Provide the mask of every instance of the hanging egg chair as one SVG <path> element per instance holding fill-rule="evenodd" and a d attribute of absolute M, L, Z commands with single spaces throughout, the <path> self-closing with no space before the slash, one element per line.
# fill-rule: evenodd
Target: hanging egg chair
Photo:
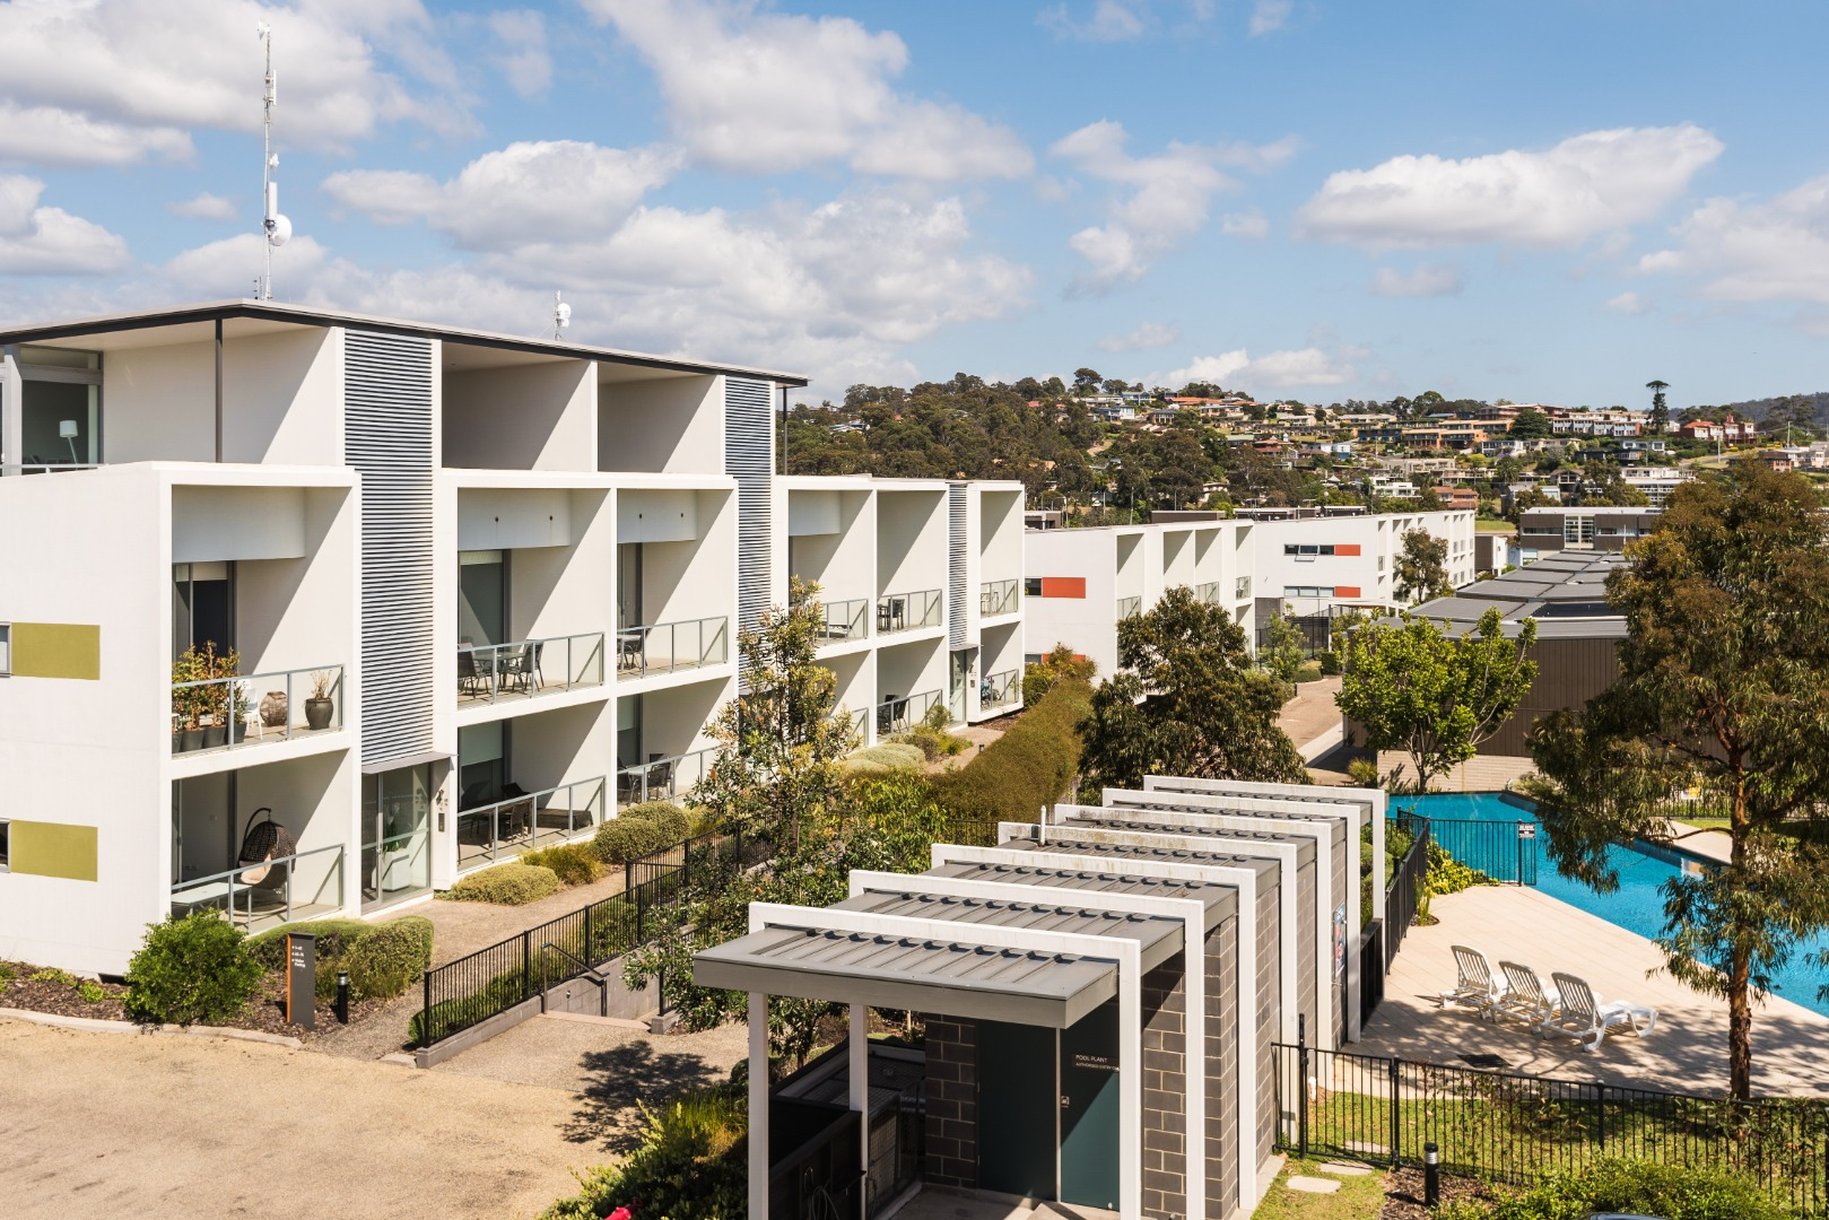
<path fill-rule="evenodd" d="M 256 810 L 244 834 L 238 856 L 238 864 L 243 867 L 238 879 L 243 884 L 260 889 L 273 889 L 284 882 L 288 865 L 277 861 L 283 861 L 297 853 L 296 841 L 286 829 L 275 821 L 270 806 Z"/>

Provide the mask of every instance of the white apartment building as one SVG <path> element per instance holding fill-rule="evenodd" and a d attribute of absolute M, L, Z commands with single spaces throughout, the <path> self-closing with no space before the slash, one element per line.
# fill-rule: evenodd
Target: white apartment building
<path fill-rule="evenodd" d="M 1003 673 L 1019 663 L 1021 598 L 979 602 L 985 586 L 1021 576 L 1020 486 L 781 478 L 775 474 L 775 411 L 800 376 L 245 300 L 25 328 L 0 335 L 0 657 L 0 956 L 85 971 L 120 972 L 150 923 L 193 908 L 224 910 L 245 927 L 397 906 L 532 846 L 584 838 L 628 802 L 683 796 L 704 772 L 713 718 L 739 687 L 737 634 L 785 597 L 790 570 L 821 580 L 828 599 L 868 598 L 861 654 L 835 638 L 829 653 L 851 712 L 937 690 L 963 721 L 1001 710 L 949 666 Z M 904 594 L 942 590 L 937 607 Z M 235 665 L 196 659 L 234 649 Z"/>
<path fill-rule="evenodd" d="M 1224 606 L 1250 639 L 1254 636 L 1253 535 L 1274 526 L 1240 519 L 1213 520 L 1030 532 L 1024 553 L 1024 655 L 1034 661 L 1060 643 L 1096 663 L 1100 675 L 1117 669 L 1117 623 L 1154 606 L 1169 587 L 1188 586 L 1201 601 Z"/>
<path fill-rule="evenodd" d="M 1117 621 L 1153 607 L 1166 589 L 1186 584 L 1203 600 L 1225 605 L 1255 647 L 1258 623 L 1281 611 L 1300 616 L 1329 614 L 1335 607 L 1396 607 L 1395 567 L 1405 533 L 1419 528 L 1447 541 L 1449 581 L 1457 587 L 1475 580 L 1474 515 L 1470 510 L 1263 520 L 1231 519 L 1030 532 L 1025 555 L 1025 655 L 1033 660 L 1062 642 L 1109 674 L 1117 662 Z"/>

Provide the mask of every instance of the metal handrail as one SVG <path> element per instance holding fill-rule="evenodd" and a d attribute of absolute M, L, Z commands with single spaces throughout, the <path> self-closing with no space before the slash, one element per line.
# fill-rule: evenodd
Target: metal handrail
<path fill-rule="evenodd" d="M 998 707 L 1019 701 L 1021 696 L 1021 675 L 1019 670 L 1011 669 L 986 675 L 980 685 L 980 708 Z"/>
<path fill-rule="evenodd" d="M 695 787 L 709 771 L 709 758 L 717 753 L 717 747 L 705 747 L 695 751 L 654 759 L 646 763 L 617 770 L 617 808 L 654 799 L 673 800 Z M 682 773 L 689 775 L 690 779 L 682 784 Z"/>
<path fill-rule="evenodd" d="M 602 805 L 606 783 L 605 777 L 598 776 L 574 781 L 538 791 L 459 811 L 456 816 L 460 829 L 460 857 L 462 853 L 461 826 L 488 817 L 489 832 L 486 841 L 488 862 L 492 864 L 501 860 L 505 836 L 501 832 L 502 818 L 526 816 L 527 822 L 527 837 L 524 843 L 517 842 L 511 852 L 537 845 L 540 838 L 540 814 L 552 805 L 554 796 L 566 793 L 566 826 L 551 838 L 562 840 L 576 836 L 581 829 L 593 829 L 604 822 Z M 581 804 L 574 795 L 579 788 L 592 789 Z"/>
<path fill-rule="evenodd" d="M 1221 599 L 1220 594 L 1221 582 L 1213 581 L 1196 584 L 1194 591 L 1196 600 L 1203 603 L 1211 604 L 1218 603 Z"/>
<path fill-rule="evenodd" d="M 1120 621 L 1141 613 L 1142 601 L 1141 596 L 1120 597 L 1116 601 L 1116 617 Z"/>
<path fill-rule="evenodd" d="M 1000 581 L 983 582 L 980 592 L 980 615 L 986 617 L 1014 613 L 1019 607 L 1020 583 L 1013 578 Z"/>
<path fill-rule="evenodd" d="M 284 923 L 292 920 L 295 905 L 294 890 L 298 862 L 316 856 L 334 854 L 336 859 L 311 897 L 312 904 L 322 898 L 325 886 L 334 882 L 336 892 L 333 907 L 342 908 L 342 844 L 334 844 L 260 862 L 242 863 L 231 869 L 201 877 L 174 882 L 170 892 L 171 905 L 196 908 L 224 902 L 230 919 L 236 918 L 236 897 L 245 894 L 247 900 L 243 915 L 250 924 L 254 918 L 254 895 L 262 886 L 239 880 L 243 875 L 257 868 L 284 866 Z M 223 894 L 187 900 L 182 895 L 186 892 L 217 885 L 223 886 Z"/>
<path fill-rule="evenodd" d="M 343 728 L 343 666 L 328 665 L 172 683 L 173 753 L 231 748 L 264 742 L 272 735 L 274 740 L 289 740 L 309 733 L 333 731 Z M 331 707 L 328 720 L 320 729 L 310 726 L 310 704 L 317 700 L 295 698 L 296 693 L 317 688 L 317 675 L 327 675 L 324 684 Z M 279 709 L 283 724 L 267 724 L 267 700 L 275 695 L 284 700 Z M 284 683 L 279 689 L 260 689 L 276 681 Z M 299 675 L 312 675 L 310 681 L 294 683 Z M 219 731 L 222 740 L 211 743 L 208 738 Z M 188 741 L 192 733 L 201 735 L 196 741 Z"/>
<path fill-rule="evenodd" d="M 603 683 L 604 632 L 558 637 L 547 637 L 476 646 L 459 646 L 458 697 L 497 702 L 502 694 L 519 692 L 528 697 L 548 690 L 569 691 L 575 688 L 599 686 Z M 549 677 L 548 667 L 562 650 L 564 658 L 563 676 Z"/>
<path fill-rule="evenodd" d="M 856 598 L 824 602 L 820 604 L 822 634 L 827 641 L 864 639 L 868 636 L 870 598 Z"/>
<path fill-rule="evenodd" d="M 697 619 L 620 627 L 617 632 L 617 670 L 619 674 L 637 677 L 722 663 L 728 659 L 728 618 L 723 615 Z"/>
<path fill-rule="evenodd" d="M 32 462 L 28 463 L 10 463 L 0 464 L 0 476 L 9 475 L 43 474 L 96 469 L 100 468 L 100 463 L 47 463 Z"/>
<path fill-rule="evenodd" d="M 1235 578 L 1235 599 L 1240 599 L 1250 596 L 1252 585 L 1252 578 L 1248 574 Z"/>
<path fill-rule="evenodd" d="M 906 731 L 915 724 L 923 722 L 932 709 L 940 703 L 943 692 L 932 690 L 883 701 L 877 705 L 877 726 L 879 735 Z"/>
<path fill-rule="evenodd" d="M 881 635 L 938 626 L 942 620 L 942 589 L 933 589 L 909 592 L 884 594 L 877 601 L 877 633 Z"/>

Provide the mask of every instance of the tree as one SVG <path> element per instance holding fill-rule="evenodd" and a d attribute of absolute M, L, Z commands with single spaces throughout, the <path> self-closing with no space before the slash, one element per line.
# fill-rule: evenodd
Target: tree
<path fill-rule="evenodd" d="M 757 630 L 743 632 L 738 641 L 750 689 L 722 707 L 712 730 L 720 748 L 694 799 L 708 811 L 716 825 L 768 840 L 790 854 L 799 848 L 802 826 L 828 809 L 837 798 L 840 784 L 839 760 L 856 746 L 856 735 L 849 719 L 833 716 L 837 678 L 816 660 L 816 649 L 824 637 L 823 610 L 817 600 L 818 586 L 796 579 L 792 582 L 788 607 L 766 611 Z"/>
<path fill-rule="evenodd" d="M 1670 416 L 1664 391 L 1668 388 L 1668 383 L 1657 378 L 1645 384 L 1647 388 L 1653 391 L 1649 422 L 1651 432 L 1655 435 L 1663 435 L 1668 431 Z"/>
<path fill-rule="evenodd" d="M 1272 616 L 1266 630 L 1267 637 L 1259 652 L 1259 662 L 1287 686 L 1293 686 L 1305 660 L 1306 637 L 1286 613 L 1277 613 Z"/>
<path fill-rule="evenodd" d="M 1056 681 L 1066 677 L 1090 683 L 1096 671 L 1096 663 L 1073 652 L 1070 646 L 1064 643 L 1057 643 L 1054 648 L 1044 654 L 1040 660 L 1025 666 L 1022 682 L 1023 703 L 1031 707 L 1038 703 Z"/>
<path fill-rule="evenodd" d="M 1076 370 L 1072 390 L 1076 396 L 1082 396 L 1097 393 L 1100 388 L 1102 381 L 1100 374 L 1094 369 L 1083 367 Z"/>
<path fill-rule="evenodd" d="M 1667 818 L 1671 793 L 1693 786 L 1727 815 L 1731 849 L 1727 865 L 1665 883 L 1665 924 L 1657 942 L 1674 977 L 1728 1001 L 1730 1086 L 1734 1098 L 1749 1097 L 1752 1065 L 1752 1003 L 1803 941 L 1829 924 L 1829 816 L 1821 800 L 1829 780 L 1829 550 L 1821 504 L 1805 478 L 1749 466 L 1727 476 L 1687 482 L 1674 493 L 1654 533 L 1628 547 L 1629 564 L 1608 578 L 1608 601 L 1626 619 L 1616 682 L 1579 710 L 1558 711 L 1538 722 L 1528 739 L 1541 779 L 1531 785 L 1559 872 L 1606 891 L 1619 883 L 1609 845 L 1675 838 Z"/>
<path fill-rule="evenodd" d="M 1423 528 L 1407 530 L 1402 539 L 1402 549 L 1395 562 L 1395 593 L 1399 600 L 1412 603 L 1444 595 L 1452 591 L 1446 568 L 1447 554 L 1447 540 L 1435 536 Z"/>
<path fill-rule="evenodd" d="M 1547 415 L 1536 408 L 1523 408 L 1514 416 L 1508 428 L 1508 435 L 1522 439 L 1538 439 L 1547 438 L 1553 435 L 1553 426 Z"/>
<path fill-rule="evenodd" d="M 1499 612 L 1489 608 L 1474 630 L 1458 638 L 1447 636 L 1439 626 L 1416 615 L 1368 624 L 1351 631 L 1345 638 L 1342 687 L 1335 699 L 1343 714 L 1364 728 L 1368 745 L 1377 750 L 1399 750 L 1410 754 L 1417 792 L 1426 792 L 1432 779 L 1473 755 L 1516 709 L 1536 676 L 1537 664 L 1527 656 L 1536 636 L 1536 621 L 1527 618 L 1514 641 L 1503 634 Z"/>
<path fill-rule="evenodd" d="M 1300 754 L 1276 722 L 1288 689 L 1281 680 L 1253 666 L 1244 632 L 1223 608 L 1199 602 L 1185 585 L 1169 589 L 1155 607 L 1118 624 L 1119 671 L 1094 690 L 1091 715 L 1079 726 L 1085 746 L 1081 769 L 1095 786 L 1136 787 L 1148 773 L 1306 783 L 1306 770 Z"/>

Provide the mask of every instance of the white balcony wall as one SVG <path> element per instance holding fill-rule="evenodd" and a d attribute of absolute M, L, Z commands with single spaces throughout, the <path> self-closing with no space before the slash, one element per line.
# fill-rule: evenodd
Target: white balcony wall
<path fill-rule="evenodd" d="M 797 488 L 786 491 L 788 511 L 787 573 L 818 585 L 821 601 L 873 600 L 878 591 L 872 583 L 876 564 L 873 548 L 876 532 L 877 507 L 875 499 L 862 490 L 817 490 Z M 787 589 L 780 589 L 777 599 L 785 604 Z"/>
<path fill-rule="evenodd" d="M 707 375 L 657 375 L 638 380 L 617 379 L 629 371 L 617 365 L 600 365 L 597 446 L 598 469 L 605 471 L 723 475 L 725 471 L 723 377 Z"/>
<path fill-rule="evenodd" d="M 727 489 L 622 489 L 617 494 L 618 542 L 641 544 L 642 565 L 640 623 L 653 624 L 718 617 L 734 620 L 736 609 L 736 517 L 734 492 Z M 728 656 L 735 659 L 735 634 L 728 636 Z"/>
<path fill-rule="evenodd" d="M 446 369 L 443 374 L 442 462 L 446 467 L 512 470 L 596 470 L 598 419 L 596 365 L 591 361 L 559 359 L 486 368 Z"/>
<path fill-rule="evenodd" d="M 512 775 L 507 777 L 530 793 L 602 776 L 606 782 L 606 803 L 613 801 L 615 761 L 615 708 L 607 701 L 526 714 L 513 719 Z M 589 794 L 577 793 L 580 808 Z"/>
<path fill-rule="evenodd" d="M 1159 589 L 1159 576 L 1151 577 L 1151 537 L 1157 537 L 1159 546 L 1159 531 L 1142 530 L 1116 534 L 1114 542 L 1115 569 L 1113 577 L 1115 597 L 1139 597 L 1144 599 L 1144 607 L 1148 608 Z"/>
<path fill-rule="evenodd" d="M 875 654 L 866 651 L 834 656 L 822 662 L 835 677 L 834 714 L 862 715 L 862 731 L 856 746 L 869 744 L 872 717 L 869 710 L 877 703 Z"/>
<path fill-rule="evenodd" d="M 1196 582 L 1196 554 L 1197 546 L 1196 531 L 1185 527 L 1168 527 L 1161 532 L 1162 565 L 1161 570 L 1161 591 L 1185 585 L 1191 591 Z"/>
<path fill-rule="evenodd" d="M 714 745 L 714 740 L 708 731 L 724 703 L 735 695 L 734 679 L 699 682 L 628 696 L 620 700 L 625 716 L 634 711 L 635 701 L 639 700 L 642 763 L 653 757 L 675 757 Z"/>
<path fill-rule="evenodd" d="M 458 549 L 463 551 L 570 546 L 573 536 L 571 491 L 561 487 L 462 487 L 457 498 Z"/>
<path fill-rule="evenodd" d="M 979 523 L 980 541 L 980 582 L 1021 580 L 1023 549 L 1023 493 L 1018 489 L 1005 490 L 985 488 L 980 493 Z"/>
<path fill-rule="evenodd" d="M 938 692 L 940 702 L 943 706 L 947 697 L 948 678 L 947 665 L 949 653 L 944 639 L 930 639 L 883 647 L 876 652 L 878 702 L 894 697 L 902 698 L 926 692 Z"/>
<path fill-rule="evenodd" d="M 1135 533 L 1112 528 L 1033 531 L 1025 537 L 1025 576 L 1042 581 L 1042 593 L 1024 597 L 1024 654 L 1043 654 L 1062 644 L 1094 661 L 1102 677 L 1111 674 L 1116 661 L 1116 599 L 1121 595 L 1116 584 L 1119 541 Z"/>
<path fill-rule="evenodd" d="M 564 540 L 556 545 L 515 547 L 509 556 L 509 634 L 512 639 L 542 639 L 602 632 L 607 634 L 613 630 L 613 601 L 605 592 L 613 587 L 614 531 L 608 490 L 570 489 L 558 491 L 567 525 Z M 553 501 L 554 491 L 508 493 L 544 503 Z M 555 653 L 549 663 L 560 664 L 563 657 Z M 583 662 L 581 653 L 574 657 L 573 665 Z"/>
<path fill-rule="evenodd" d="M 309 327 L 252 335 L 236 335 L 230 323 L 223 349 L 223 461 L 297 465 L 341 465 L 343 457 L 344 354 L 342 329 Z M 175 344 L 107 350 L 103 358 L 103 457 L 109 464 L 153 460 L 211 461 L 215 459 L 215 355 L 213 339 Z"/>
<path fill-rule="evenodd" d="M 877 595 L 935 590 L 945 591 L 949 576 L 946 494 L 943 488 L 928 490 L 877 491 Z"/>

